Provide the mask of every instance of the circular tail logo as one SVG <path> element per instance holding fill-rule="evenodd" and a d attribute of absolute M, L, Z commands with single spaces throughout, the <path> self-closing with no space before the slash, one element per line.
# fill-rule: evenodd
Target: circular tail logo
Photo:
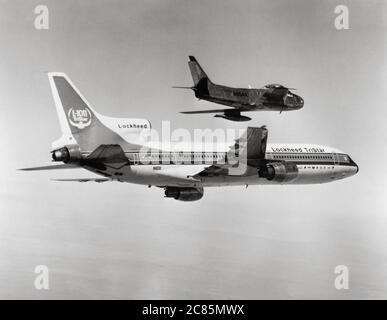
<path fill-rule="evenodd" d="M 70 108 L 69 112 L 68 113 L 68 117 L 69 123 L 73 126 L 78 128 L 79 129 L 83 129 L 91 124 L 92 116 L 90 110 L 87 108 L 80 109 Z"/>

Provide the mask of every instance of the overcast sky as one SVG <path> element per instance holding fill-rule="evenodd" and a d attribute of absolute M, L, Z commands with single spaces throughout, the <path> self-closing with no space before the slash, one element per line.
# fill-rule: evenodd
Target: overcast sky
<path fill-rule="evenodd" d="M 40 1 L 0 0 L 0 139 L 2 147 L 1 166 L 3 172 L 0 185 L 0 298 L 223 298 L 227 299 L 292 298 L 387 298 L 387 252 L 386 160 L 387 41 L 387 5 L 385 1 L 121 1 Z M 296 88 L 305 101 L 303 110 L 286 113 L 251 113 L 251 126 L 268 125 L 270 142 L 313 143 L 335 147 L 349 154 L 360 167 L 359 175 L 330 184 L 306 186 L 264 186 L 208 188 L 201 202 L 185 203 L 163 198 L 162 189 L 119 183 L 91 184 L 51 182 L 50 178 L 73 178 L 91 176 L 89 172 L 74 170 L 55 172 L 17 172 L 16 168 L 49 164 L 51 143 L 61 135 L 46 72 L 51 71 L 65 72 L 97 111 L 108 116 L 147 118 L 156 129 L 161 129 L 161 120 L 171 120 L 171 128 L 243 128 L 247 124 L 230 122 L 207 115 L 181 115 L 178 111 L 217 107 L 207 102 L 195 100 L 191 91 L 171 89 L 172 85 L 192 85 L 192 80 L 187 65 L 188 55 L 195 55 L 212 80 L 226 85 L 242 87 L 260 87 L 273 82 Z M 50 291 L 36 291 L 33 285 L 35 265 L 48 265 L 50 272 Z M 334 267 L 345 264 L 350 270 L 350 289 L 339 291 L 334 288 Z M 34 29 L 34 7 L 45 3 L 49 9 L 49 30 Z M 334 9 L 340 3 L 349 7 L 349 30 L 336 31 Z"/>

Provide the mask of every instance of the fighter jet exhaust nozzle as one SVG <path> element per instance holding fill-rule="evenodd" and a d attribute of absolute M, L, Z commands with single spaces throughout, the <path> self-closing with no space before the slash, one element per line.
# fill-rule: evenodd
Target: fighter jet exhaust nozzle
<path fill-rule="evenodd" d="M 65 163 L 75 162 L 79 162 L 81 160 L 81 156 L 79 148 L 79 146 L 75 145 L 71 145 L 73 146 L 68 146 L 52 151 L 52 157 L 53 161 L 57 161 L 55 162 L 61 161 Z"/>

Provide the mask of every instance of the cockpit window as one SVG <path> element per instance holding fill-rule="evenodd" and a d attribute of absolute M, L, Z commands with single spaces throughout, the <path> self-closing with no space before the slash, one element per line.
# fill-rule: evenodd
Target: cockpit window
<path fill-rule="evenodd" d="M 281 85 L 279 84 L 268 84 L 270 85 L 266 85 L 265 87 L 271 89 L 285 88 Z"/>

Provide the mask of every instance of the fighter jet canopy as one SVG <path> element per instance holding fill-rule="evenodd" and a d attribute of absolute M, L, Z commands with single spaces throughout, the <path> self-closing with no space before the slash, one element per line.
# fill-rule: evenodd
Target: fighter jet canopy
<path fill-rule="evenodd" d="M 263 88 L 270 89 L 285 89 L 287 88 L 282 85 L 278 84 L 270 84 L 268 85 L 267 85 Z"/>

